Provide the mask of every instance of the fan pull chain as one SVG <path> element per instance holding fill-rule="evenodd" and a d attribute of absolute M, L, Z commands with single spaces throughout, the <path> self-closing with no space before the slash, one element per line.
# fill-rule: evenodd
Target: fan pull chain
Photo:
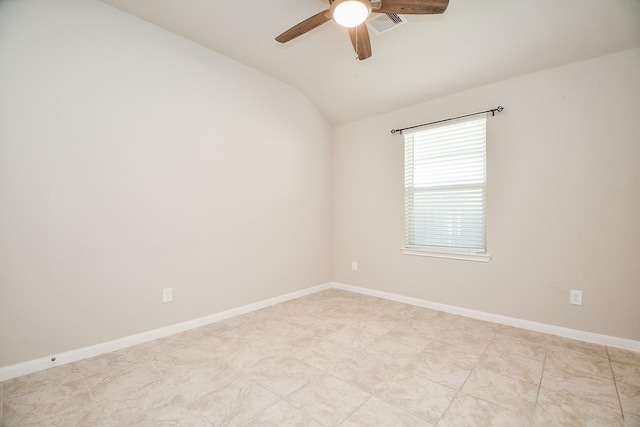
<path fill-rule="evenodd" d="M 356 25 L 355 30 L 355 45 L 356 59 L 358 59 L 358 28 Z"/>
<path fill-rule="evenodd" d="M 358 42 L 358 26 L 356 26 L 355 29 L 355 43 L 356 59 L 360 60 L 359 59 Z"/>

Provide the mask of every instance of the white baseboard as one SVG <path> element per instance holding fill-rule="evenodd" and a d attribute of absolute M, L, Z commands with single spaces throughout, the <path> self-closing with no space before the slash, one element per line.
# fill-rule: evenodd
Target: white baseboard
<path fill-rule="evenodd" d="M 332 287 L 334 288 L 381 298 L 408 304 L 432 309 L 458 315 L 528 330 L 545 333 L 581 341 L 640 352 L 640 341 L 589 332 L 541 323 L 469 309 L 434 302 L 361 287 L 333 282 Z"/>
<path fill-rule="evenodd" d="M 203 326 L 274 305 L 327 289 L 332 288 L 332 283 L 326 283 L 298 291 L 210 315 L 130 336 L 54 355 L 0 368 L 0 382 L 13 378 L 92 357 L 118 350 Z"/>
<path fill-rule="evenodd" d="M 0 368 L 0 382 L 5 380 L 118 350 L 210 324 L 331 288 L 339 289 L 432 309 L 481 320 L 598 344 L 640 352 L 640 341 L 610 336 L 545 324 L 458 307 L 366 288 L 334 282 L 330 282 L 221 312 L 161 328 L 122 338 L 50 356 Z"/>

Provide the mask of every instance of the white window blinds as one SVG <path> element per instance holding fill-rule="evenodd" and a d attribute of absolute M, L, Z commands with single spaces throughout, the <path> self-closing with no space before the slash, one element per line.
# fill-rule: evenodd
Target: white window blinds
<path fill-rule="evenodd" d="M 485 221 L 486 147 L 486 117 L 483 116 L 433 127 L 405 135 L 405 249 L 468 254 L 486 254 Z"/>

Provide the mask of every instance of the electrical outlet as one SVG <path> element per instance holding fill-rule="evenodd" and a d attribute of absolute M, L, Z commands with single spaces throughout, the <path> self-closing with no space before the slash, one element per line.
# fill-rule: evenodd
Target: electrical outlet
<path fill-rule="evenodd" d="M 357 271 L 358 269 L 358 265 L 357 261 L 352 261 L 352 267 L 351 267 L 353 271 Z"/>
<path fill-rule="evenodd" d="M 570 304 L 577 305 L 582 305 L 582 291 L 580 290 L 571 290 L 570 293 Z"/>
<path fill-rule="evenodd" d="M 171 302 L 173 298 L 172 293 L 172 288 L 164 288 L 163 291 L 162 295 L 163 297 L 163 303 Z"/>

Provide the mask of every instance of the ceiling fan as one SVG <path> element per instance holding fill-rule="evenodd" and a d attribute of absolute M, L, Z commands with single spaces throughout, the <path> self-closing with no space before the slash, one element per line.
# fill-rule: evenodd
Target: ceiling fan
<path fill-rule="evenodd" d="M 365 21 L 371 13 L 398 14 L 442 14 L 447 8 L 449 0 L 329 0 L 331 7 L 295 25 L 275 38 L 279 43 L 285 43 L 311 30 L 332 19 L 340 25 L 348 28 L 352 44 L 360 61 L 371 57 L 371 45 L 368 30 Z"/>

